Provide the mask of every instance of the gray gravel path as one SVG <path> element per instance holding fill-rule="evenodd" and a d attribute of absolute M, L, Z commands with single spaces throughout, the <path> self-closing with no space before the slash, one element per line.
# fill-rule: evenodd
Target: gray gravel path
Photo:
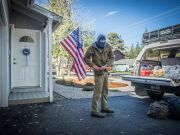
<path fill-rule="evenodd" d="M 65 97 L 65 98 L 72 99 L 79 99 L 88 98 L 92 98 L 93 92 L 91 91 L 82 91 L 82 88 L 79 88 L 67 86 L 56 84 L 54 81 L 54 92 L 55 92 Z M 119 91 L 113 91 L 115 92 L 109 91 L 109 97 L 116 96 L 121 96 L 128 95 L 128 93 L 124 91 L 123 92 Z M 127 89 L 129 89 L 129 86 L 127 86 Z M 122 88 L 125 89 L 125 88 L 126 87 Z M 117 88 L 116 90 L 118 90 Z"/>

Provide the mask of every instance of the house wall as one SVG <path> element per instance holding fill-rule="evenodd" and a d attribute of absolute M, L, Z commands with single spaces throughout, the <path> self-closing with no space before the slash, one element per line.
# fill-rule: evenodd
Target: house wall
<path fill-rule="evenodd" d="M 8 4 L 6 0 L 1 0 L 0 3 L 0 23 L 1 21 L 0 28 L 0 74 L 1 72 L 0 77 L 0 107 L 4 107 L 8 106 L 9 87 L 9 21 L 8 8 Z"/>
<path fill-rule="evenodd" d="M 121 72 L 129 71 L 130 66 L 125 64 L 123 65 L 113 65 L 113 71 L 123 71 Z"/>
<path fill-rule="evenodd" d="M 125 58 L 124 54 L 122 54 L 119 50 L 115 50 L 114 53 L 115 57 L 115 61 L 117 61 L 121 59 L 124 59 Z"/>

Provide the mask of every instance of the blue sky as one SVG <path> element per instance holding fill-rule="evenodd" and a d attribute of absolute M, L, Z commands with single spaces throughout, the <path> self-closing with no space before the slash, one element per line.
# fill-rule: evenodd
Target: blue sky
<path fill-rule="evenodd" d="M 180 23 L 180 0 L 75 0 L 74 7 L 79 8 L 78 15 L 82 16 L 80 17 L 75 19 L 82 19 L 81 21 L 85 25 L 90 25 L 97 34 L 106 34 L 110 32 L 115 32 L 121 35 L 125 42 L 125 45 L 130 46 L 132 43 L 141 42 L 142 33 L 145 31 L 145 27 L 149 31 L 155 30 L 164 27 Z M 41 2 L 46 1 L 47 0 L 37 0 Z"/>
<path fill-rule="evenodd" d="M 146 27 L 149 31 L 176 24 L 180 23 L 180 0 L 77 0 L 79 1 L 74 4 L 80 5 L 81 11 L 81 15 L 87 14 L 87 16 L 84 21 L 88 23 L 91 23 L 94 29 L 98 34 L 102 33 L 106 34 L 110 32 L 116 32 L 121 35 L 125 42 L 125 45 L 131 45 L 132 43 L 141 42 L 142 33 L 146 30 L 145 29 Z"/>

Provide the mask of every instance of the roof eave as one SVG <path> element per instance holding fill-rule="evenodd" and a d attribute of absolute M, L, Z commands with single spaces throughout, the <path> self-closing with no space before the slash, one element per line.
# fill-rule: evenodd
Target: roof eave
<path fill-rule="evenodd" d="M 31 2 L 30 8 L 35 11 L 47 17 L 48 18 L 52 19 L 54 23 L 54 25 L 52 25 L 52 30 L 55 31 L 61 23 L 62 21 L 62 17 L 53 12 L 50 11 L 36 4 L 32 3 Z"/>

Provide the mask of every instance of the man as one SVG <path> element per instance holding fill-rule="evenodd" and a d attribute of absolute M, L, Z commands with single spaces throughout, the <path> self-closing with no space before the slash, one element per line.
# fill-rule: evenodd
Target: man
<path fill-rule="evenodd" d="M 98 37 L 96 42 L 95 42 L 90 46 L 85 54 L 84 61 L 85 59 L 86 64 L 94 70 L 95 85 L 95 89 L 93 94 L 92 105 L 92 109 L 91 116 L 102 118 L 106 117 L 104 113 L 113 113 L 114 111 L 108 108 L 107 105 L 108 87 L 108 77 L 109 73 L 108 72 L 111 68 L 114 61 L 114 57 L 111 46 L 106 43 L 106 39 L 105 35 L 100 34 Z M 101 94 L 101 112 L 98 111 L 98 101 Z"/>

